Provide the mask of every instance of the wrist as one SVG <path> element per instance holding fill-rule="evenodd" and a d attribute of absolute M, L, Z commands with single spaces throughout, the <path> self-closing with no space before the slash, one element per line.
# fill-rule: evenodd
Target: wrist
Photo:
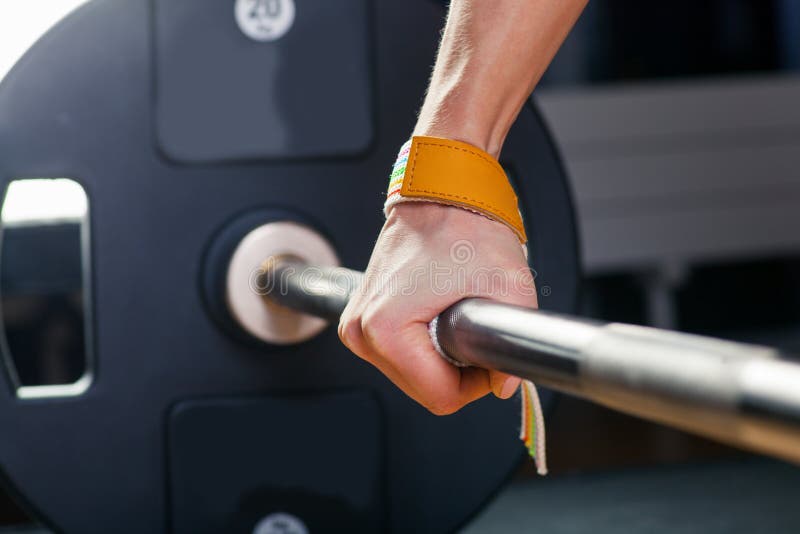
<path fill-rule="evenodd" d="M 465 142 L 481 149 L 497 159 L 509 130 L 529 93 L 524 90 L 524 84 L 516 84 L 510 87 L 497 87 L 497 74 L 471 61 L 465 61 L 437 77 L 432 81 L 420 112 L 413 135 L 436 137 Z"/>
<path fill-rule="evenodd" d="M 445 138 L 414 136 L 401 148 L 391 174 L 384 211 L 387 215 L 396 204 L 407 202 L 432 202 L 459 207 L 482 215 L 506 225 L 515 232 L 522 244 L 527 241 L 516 195 L 503 169 L 494 157 L 474 145 Z"/>
<path fill-rule="evenodd" d="M 413 136 L 424 136 L 441 138 L 464 142 L 479 148 L 496 159 L 498 158 L 513 118 L 506 120 L 499 114 L 487 114 L 481 113 L 481 107 L 477 104 L 470 104 L 467 96 L 461 96 L 431 103 L 427 102 L 421 111 L 416 125 L 413 132 Z"/>

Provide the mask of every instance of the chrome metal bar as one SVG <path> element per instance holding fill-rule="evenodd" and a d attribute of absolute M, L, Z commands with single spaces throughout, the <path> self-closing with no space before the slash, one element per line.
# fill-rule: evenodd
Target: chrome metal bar
<path fill-rule="evenodd" d="M 618 323 L 601 323 L 554 313 L 506 305 L 482 299 L 465 299 L 440 314 L 436 336 L 449 357 L 469 364 L 516 375 L 552 389 L 582 397 L 617 410 L 739 446 L 800 463 L 800 364 L 771 348 Z M 282 305 L 336 321 L 364 275 L 347 269 L 311 266 L 289 261 L 275 261 L 269 274 L 272 290 L 269 296 Z"/>

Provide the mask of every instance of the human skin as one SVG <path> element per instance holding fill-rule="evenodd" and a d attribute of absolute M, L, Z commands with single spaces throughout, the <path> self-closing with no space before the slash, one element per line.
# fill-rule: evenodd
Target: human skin
<path fill-rule="evenodd" d="M 538 306 L 532 277 L 520 275 L 529 269 L 517 236 L 505 225 L 465 209 L 428 202 L 402 202 L 391 207 L 372 253 L 362 289 L 354 294 L 340 320 L 339 335 L 344 344 L 357 355 L 375 366 L 403 391 L 436 415 L 450 414 L 491 392 L 501 398 L 511 398 L 521 380 L 500 372 L 452 366 L 435 351 L 429 336 L 427 323 L 452 304 L 467 297 L 483 297 L 510 304 L 532 307 Z M 438 137 L 467 142 L 498 158 L 510 127 L 588 0 L 452 0 L 431 80 L 413 135 Z M 450 285 L 432 275 L 433 271 L 453 273 Z M 470 261 L 458 256 L 457 247 L 465 247 Z M 486 271 L 504 276 L 479 276 Z M 399 291 L 395 289 L 412 287 L 414 291 Z"/>

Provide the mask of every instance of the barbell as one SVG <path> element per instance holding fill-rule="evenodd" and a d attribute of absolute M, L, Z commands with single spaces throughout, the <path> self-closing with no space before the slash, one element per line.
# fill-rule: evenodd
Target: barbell
<path fill-rule="evenodd" d="M 534 310 L 471 297 L 454 304 L 438 316 L 435 329 L 435 343 L 450 358 L 462 364 L 497 370 L 534 381 L 538 384 L 599 403 L 619 411 L 692 432 L 735 446 L 748 448 L 800 464 L 800 362 L 772 348 L 619 323 L 605 323 L 552 312 Z M 282 313 L 281 307 L 337 322 L 351 296 L 365 284 L 363 273 L 341 268 L 308 264 L 289 254 L 268 257 L 259 267 L 252 268 L 262 282 L 250 286 L 260 295 L 282 306 L 268 313 Z M 307 320 L 302 314 L 293 318 L 295 322 Z"/>

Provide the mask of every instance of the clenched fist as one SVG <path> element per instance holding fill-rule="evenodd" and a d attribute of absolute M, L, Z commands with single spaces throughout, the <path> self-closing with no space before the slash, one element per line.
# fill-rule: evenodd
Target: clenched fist
<path fill-rule="evenodd" d="M 339 335 L 344 344 L 360 357 L 374 365 L 408 395 L 437 415 L 449 414 L 490 392 L 501 398 L 510 398 L 519 385 L 520 379 L 502 373 L 473 367 L 459 368 L 444 360 L 433 347 L 428 331 L 430 321 L 455 302 L 470 297 L 483 297 L 506 303 L 530 307 L 538 306 L 533 278 L 517 236 L 505 225 L 461 208 L 426 202 L 405 202 L 392 207 L 374 248 L 361 288 L 356 290 L 340 320 Z"/>

